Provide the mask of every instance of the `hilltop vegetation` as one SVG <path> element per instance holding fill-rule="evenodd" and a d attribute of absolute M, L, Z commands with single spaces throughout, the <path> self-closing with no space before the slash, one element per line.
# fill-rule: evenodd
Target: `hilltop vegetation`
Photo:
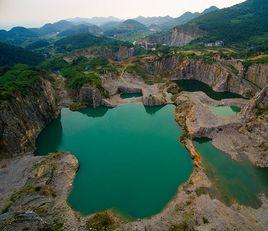
<path fill-rule="evenodd" d="M 78 49 L 87 48 L 95 46 L 104 46 L 114 51 L 117 51 L 121 45 L 123 45 L 127 47 L 131 47 L 133 45 L 132 44 L 109 38 L 102 36 L 98 37 L 88 33 L 82 33 L 84 34 L 80 34 L 72 36 L 71 36 L 58 40 L 55 44 L 56 49 L 61 52 L 70 51 L 72 51 Z"/>
<path fill-rule="evenodd" d="M 29 89 L 33 87 L 35 83 L 37 83 L 41 78 L 45 77 L 45 73 L 35 68 L 32 68 L 26 65 L 21 64 L 17 64 L 3 75 L 1 76 L 0 77 L 0 100 L 7 100 L 14 96 L 19 94 L 22 95 L 27 95 L 29 91 Z"/>
<path fill-rule="evenodd" d="M 2 43 L 0 43 L 0 67 L 3 66 L 9 67 L 14 65 L 15 64 L 20 63 L 30 65 L 36 65 L 40 63 L 43 59 L 44 58 L 40 55 L 27 50 L 22 48 Z"/>
<path fill-rule="evenodd" d="M 267 50 L 268 46 L 268 5 L 266 0 L 247 0 L 247 1 L 229 8 L 227 8 L 204 15 L 195 19 L 186 25 L 197 27 L 208 34 L 200 40 L 208 42 L 211 41 L 220 40 L 224 41 L 228 45 L 235 45 L 239 47 L 243 47 L 247 46 L 252 48 L 257 47 L 263 48 Z"/>

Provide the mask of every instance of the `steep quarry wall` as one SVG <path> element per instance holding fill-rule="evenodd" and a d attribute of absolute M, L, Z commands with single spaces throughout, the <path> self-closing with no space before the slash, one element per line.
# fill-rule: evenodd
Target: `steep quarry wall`
<path fill-rule="evenodd" d="M 172 29 L 172 31 L 166 33 L 153 36 L 149 38 L 149 42 L 159 44 L 166 44 L 172 46 L 184 46 L 196 39 L 204 35 L 204 32 L 198 29 L 199 28 L 189 27 L 189 26 L 186 28 L 180 27 L 176 27 Z"/>
<path fill-rule="evenodd" d="M 246 71 L 240 61 L 220 61 L 210 62 L 202 58 L 196 58 L 192 59 L 187 57 L 178 57 L 174 56 L 170 57 L 164 58 L 154 63 L 154 74 L 158 75 L 160 74 L 164 74 L 170 77 L 171 80 L 192 79 L 198 80 L 205 83 L 210 86 L 216 91 L 221 92 L 228 91 L 240 94 L 246 97 L 251 97 L 255 95 L 260 89 L 264 87 L 266 82 L 268 81 L 268 71 L 265 64 L 257 67 L 253 66 Z"/>
<path fill-rule="evenodd" d="M 11 157 L 33 152 L 35 148 L 35 141 L 38 135 L 45 126 L 58 116 L 58 109 L 56 99 L 56 94 L 50 82 L 46 80 L 41 80 L 29 89 L 27 96 L 23 96 L 19 95 L 12 99 L 0 102 L 0 112 L 1 110 L 0 119 L 0 159 Z"/>
<path fill-rule="evenodd" d="M 248 69 L 245 74 L 245 78 L 255 84 L 259 87 L 262 88 L 268 84 L 268 63 L 255 63 L 251 65 L 250 65 Z"/>
<path fill-rule="evenodd" d="M 169 45 L 174 46 L 183 46 L 189 43 L 198 38 L 202 35 L 199 31 L 193 31 L 195 30 L 189 31 L 182 28 L 174 28 L 172 32 L 171 38 L 171 42 L 170 40 Z"/>

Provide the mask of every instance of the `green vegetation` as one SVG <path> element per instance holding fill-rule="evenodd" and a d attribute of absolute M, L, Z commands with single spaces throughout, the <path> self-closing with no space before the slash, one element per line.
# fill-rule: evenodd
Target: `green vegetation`
<path fill-rule="evenodd" d="M 75 66 L 70 66 L 68 67 L 63 69 L 62 72 L 63 76 L 66 77 L 67 81 L 67 86 L 73 90 L 78 90 L 83 86 L 87 84 L 99 88 L 97 89 L 102 89 L 101 80 L 99 76 L 96 73 L 92 72 L 88 72 L 86 73 L 81 71 Z"/>
<path fill-rule="evenodd" d="M 268 63 L 268 56 L 262 56 L 264 57 L 257 58 L 247 59 L 242 62 L 243 65 L 245 69 L 246 72 L 250 66 L 255 63 Z"/>
<path fill-rule="evenodd" d="M 111 230 L 111 226 L 114 225 L 114 222 L 111 216 L 106 212 L 101 212 L 103 213 L 98 213 L 93 216 L 93 218 L 89 219 L 86 223 L 87 228 L 88 230 L 97 231 L 106 231 Z"/>
<path fill-rule="evenodd" d="M 47 60 L 42 63 L 41 67 L 49 71 L 61 73 L 66 79 L 67 87 L 73 90 L 78 91 L 83 86 L 87 84 L 95 87 L 99 89 L 105 95 L 105 91 L 102 87 L 101 80 L 99 75 L 111 73 L 111 74 L 115 74 L 119 72 L 117 66 L 110 64 L 108 59 L 95 57 L 89 59 L 85 57 L 79 57 L 73 60 L 72 64 L 67 62 L 60 56 L 56 56 Z"/>
<path fill-rule="evenodd" d="M 80 34 L 72 36 L 71 36 L 58 40 L 55 44 L 56 49 L 60 52 L 73 51 L 73 50 L 86 48 L 98 46 L 104 46 L 111 49 L 113 51 L 118 51 L 119 47 L 122 45 L 129 47 L 133 46 L 132 45 L 131 43 L 125 42 L 102 36 L 95 36 L 91 34 L 87 33 L 82 33 L 84 34 Z"/>
<path fill-rule="evenodd" d="M 30 92 L 29 89 L 31 89 L 34 85 L 36 83 L 41 80 L 39 79 L 43 77 L 44 77 L 44 72 L 42 72 L 34 68 L 32 68 L 26 65 L 20 64 L 16 64 L 11 70 L 7 71 L 4 75 L 0 76 L 0 100 L 7 100 L 17 94 L 26 95 Z"/>
<path fill-rule="evenodd" d="M 40 40 L 36 41 L 32 43 L 31 43 L 24 48 L 31 50 L 34 50 L 46 47 L 49 45 L 49 42 L 45 40 Z"/>
<path fill-rule="evenodd" d="M 169 228 L 169 231 L 196 231 L 196 229 L 195 229 L 186 222 L 181 223 L 183 224 L 175 225 Z"/>
<path fill-rule="evenodd" d="M 17 47 L 3 43 L 0 43 L 0 67 L 2 66 L 6 66 L 10 67 L 14 65 L 15 64 L 20 63 L 30 65 L 36 65 L 40 63 L 43 59 L 43 57 L 42 56 L 32 52 L 19 47 Z"/>
<path fill-rule="evenodd" d="M 189 27 L 190 26 L 198 28 L 207 33 L 207 36 L 203 37 L 198 41 L 207 42 L 212 42 L 218 40 L 224 41 L 226 45 L 233 45 L 242 48 L 246 48 L 252 51 L 264 50 L 268 51 L 268 5 L 266 0 L 247 0 L 247 1 L 229 8 L 227 8 L 204 15 L 195 19 L 186 25 Z"/>
<path fill-rule="evenodd" d="M 151 77 L 152 77 L 148 71 L 144 68 L 140 62 L 136 61 L 135 63 L 128 65 L 125 71 L 129 73 L 138 75 L 139 76 L 144 79 L 145 82 L 149 84 L 151 83 Z"/>
<path fill-rule="evenodd" d="M 57 72 L 63 69 L 64 68 L 69 66 L 69 65 L 62 57 L 58 56 L 53 56 L 55 57 L 52 57 L 48 59 L 47 59 L 41 64 L 41 68 L 43 68 L 49 71 L 53 72 Z"/>
<path fill-rule="evenodd" d="M 93 71 L 99 74 L 103 74 L 112 73 L 114 74 L 118 72 L 116 67 L 114 65 L 110 64 L 108 59 L 106 58 L 102 58 L 96 57 L 88 59 L 89 58 L 83 57 L 79 57 L 73 61 L 73 65 L 74 65 L 82 71 L 89 71 L 87 70 Z"/>

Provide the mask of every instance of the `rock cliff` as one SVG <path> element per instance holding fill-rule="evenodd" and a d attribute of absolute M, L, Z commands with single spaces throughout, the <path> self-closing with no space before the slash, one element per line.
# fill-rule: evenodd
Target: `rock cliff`
<path fill-rule="evenodd" d="M 6 161 L 6 166 L 0 169 L 1 182 L 0 186 L 1 192 L 0 208 L 2 212 L 0 216 L 0 230 L 84 230 L 85 222 L 81 223 L 85 219 L 70 208 L 66 201 L 76 172 L 78 168 L 78 161 L 73 155 L 66 153 L 59 152 L 43 157 L 26 156 Z M 9 182 L 14 182 L 11 186 Z"/>
<path fill-rule="evenodd" d="M 191 42 L 192 41 L 200 37 L 203 34 L 199 31 L 191 30 L 191 31 L 183 29 L 184 28 L 174 28 L 172 32 L 171 39 L 169 43 L 169 45 L 174 46 L 184 46 Z"/>
<path fill-rule="evenodd" d="M 93 106 L 91 107 L 95 108 L 101 105 L 102 101 L 102 95 L 99 89 L 98 89 L 94 87 L 88 86 L 84 86 L 80 89 L 79 96 L 79 100 L 89 106 Z"/>
<path fill-rule="evenodd" d="M 268 63 L 253 63 L 253 64 L 249 66 L 245 73 L 245 79 L 246 79 L 255 84 L 259 87 L 262 88 L 268 84 Z"/>
<path fill-rule="evenodd" d="M 170 57 L 164 58 L 155 62 L 153 70 L 155 75 L 163 74 L 167 76 L 172 80 L 191 79 L 198 80 L 205 83 L 211 87 L 216 91 L 221 92 L 227 91 L 235 93 L 240 94 L 246 97 L 251 97 L 255 95 L 260 89 L 267 80 L 268 73 L 265 68 L 260 67 L 258 68 L 251 68 L 245 73 L 242 63 L 239 61 L 214 61 L 212 62 L 202 58 L 193 58 L 172 56 L 174 57 Z M 250 76 L 258 76 L 259 71 L 262 75 L 254 79 Z M 248 79 L 251 78 L 251 81 Z M 247 76 L 246 78 L 243 76 Z"/>
<path fill-rule="evenodd" d="M 0 158 L 12 157 L 28 153 L 32 153 L 35 149 L 35 141 L 38 135 L 44 127 L 57 117 L 59 112 L 57 106 L 56 93 L 51 84 L 48 80 L 41 80 L 29 89 L 27 96 L 18 95 L 12 99 L 0 102 L 0 112 L 1 110 L 0 119 Z"/>

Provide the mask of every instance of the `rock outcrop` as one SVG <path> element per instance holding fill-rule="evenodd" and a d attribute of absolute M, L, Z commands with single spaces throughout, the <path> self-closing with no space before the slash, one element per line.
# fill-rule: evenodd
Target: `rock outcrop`
<path fill-rule="evenodd" d="M 245 75 L 245 79 L 246 79 L 255 84 L 259 87 L 262 88 L 268 84 L 268 63 L 254 63 L 250 65 L 246 71 Z"/>
<path fill-rule="evenodd" d="M 227 91 L 235 93 L 240 94 L 246 97 L 251 97 L 255 95 L 260 89 L 260 87 L 265 87 L 260 84 L 258 86 L 256 82 L 251 82 L 244 78 L 244 72 L 242 63 L 239 61 L 220 61 L 208 62 L 207 60 L 200 58 L 196 58 L 192 59 L 187 57 L 180 57 L 174 56 L 172 57 L 164 58 L 154 63 L 154 74 L 157 75 L 163 74 L 167 76 L 172 80 L 190 79 L 194 79 L 205 83 L 211 87 L 216 91 L 221 92 Z"/>
<path fill-rule="evenodd" d="M 84 86 L 80 89 L 79 96 L 79 100 L 84 103 L 88 106 L 93 106 L 91 107 L 95 108 L 101 105 L 102 101 L 102 95 L 99 89 L 98 89 L 94 87 L 88 86 Z"/>
<path fill-rule="evenodd" d="M 0 169 L 0 187 L 1 195 L 0 208 L 2 212 L 0 216 L 0 230 L 7 230 L 84 230 L 85 222 L 81 222 L 85 219 L 80 215 L 72 210 L 67 203 L 67 198 L 70 191 L 73 179 L 78 168 L 78 161 L 73 155 L 66 153 L 59 152 L 43 157 L 26 156 L 21 158 L 7 161 L 6 166 Z M 15 183 L 6 187 L 9 182 Z"/>
<path fill-rule="evenodd" d="M 45 126 L 58 116 L 59 113 L 57 105 L 57 98 L 56 93 L 51 84 L 48 80 L 42 80 L 30 88 L 26 96 L 18 95 L 16 97 L 9 100 L 0 102 L 0 112 L 1 110 L 0 119 L 0 158 L 6 158 L 33 152 L 35 149 L 35 142 L 38 135 Z"/>
<path fill-rule="evenodd" d="M 268 155 L 267 151 L 268 143 L 268 125 L 267 120 L 256 117 L 255 113 L 250 113 L 250 115 L 246 120 L 242 117 L 238 115 L 222 117 L 215 116 L 209 108 L 209 106 L 237 106 L 241 108 L 247 108 L 252 100 L 236 99 L 216 101 L 211 99 L 202 92 L 197 92 L 195 93 L 184 93 L 179 95 L 175 103 L 177 105 L 176 110 L 176 117 L 178 121 L 184 121 L 188 133 L 191 137 L 196 138 L 206 137 L 211 139 L 214 146 L 226 153 L 236 160 L 246 157 L 255 165 L 263 168 L 268 166 Z M 179 119 L 178 115 L 182 115 L 183 117 Z M 256 94 L 259 96 L 262 94 Z M 243 114 L 243 109 L 241 113 Z"/>
<path fill-rule="evenodd" d="M 264 88 L 253 97 L 243 109 L 240 114 L 243 119 L 248 119 L 251 115 L 254 109 L 259 106 L 259 107 L 264 108 L 264 107 L 268 107 L 268 83 Z"/>
<path fill-rule="evenodd" d="M 128 86 L 127 86 L 122 85 L 118 86 L 118 92 L 121 93 L 142 93 L 142 89 L 141 88 Z"/>
<path fill-rule="evenodd" d="M 196 39 L 202 36 L 202 32 L 201 34 L 200 30 L 188 30 L 190 29 L 185 30 L 184 28 L 176 27 L 172 30 L 171 40 L 169 43 L 169 45 L 174 46 L 184 46 Z"/>

